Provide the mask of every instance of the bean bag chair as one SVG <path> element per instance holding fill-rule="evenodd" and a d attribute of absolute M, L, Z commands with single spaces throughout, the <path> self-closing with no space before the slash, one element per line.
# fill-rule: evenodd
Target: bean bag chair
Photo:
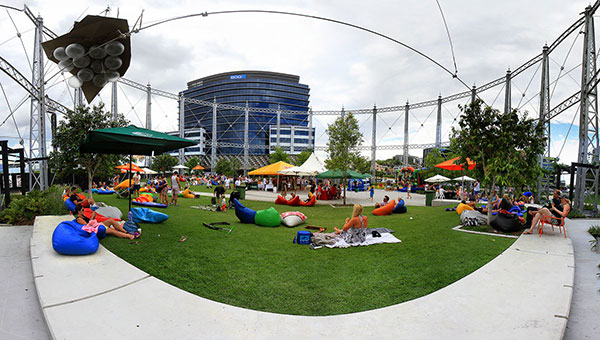
<path fill-rule="evenodd" d="M 97 193 L 98 191 L 98 189 L 94 188 L 92 188 L 92 193 Z M 87 190 L 86 191 L 87 193 Z"/>
<path fill-rule="evenodd" d="M 304 200 L 300 200 L 299 205 L 302 206 L 313 206 L 315 205 L 317 200 L 315 195 L 312 195 L 309 201 L 307 202 L 302 201 Z"/>
<path fill-rule="evenodd" d="M 281 222 L 284 226 L 292 228 L 304 223 L 306 219 L 306 216 L 300 212 L 296 211 L 292 212 L 285 212 L 281 214 Z"/>
<path fill-rule="evenodd" d="M 502 198 L 499 205 L 499 208 L 502 209 L 509 211 L 513 206 L 509 201 L 503 198 Z"/>
<path fill-rule="evenodd" d="M 116 190 L 125 189 L 130 187 L 130 181 L 131 180 L 127 179 L 118 184 L 114 189 Z"/>
<path fill-rule="evenodd" d="M 297 195 L 295 196 L 287 202 L 287 205 L 290 206 L 299 206 L 300 204 L 301 198 Z"/>
<path fill-rule="evenodd" d="M 395 213 L 406 213 L 407 211 L 406 206 L 405 208 L 405 203 L 403 199 L 400 199 L 399 201 L 394 208 L 392 212 Z"/>
<path fill-rule="evenodd" d="M 75 208 L 76 208 L 75 204 L 69 199 L 66 199 L 64 202 L 66 208 L 71 212 L 75 212 Z"/>
<path fill-rule="evenodd" d="M 460 216 L 461 224 L 464 226 L 476 226 L 483 225 L 487 224 L 487 215 L 486 215 L 474 210 L 465 210 Z"/>
<path fill-rule="evenodd" d="M 288 204 L 288 200 L 284 198 L 280 195 L 278 195 L 275 201 L 275 204 L 283 205 L 287 205 Z"/>
<path fill-rule="evenodd" d="M 96 189 L 96 193 L 103 195 L 112 194 L 116 192 L 114 190 L 110 190 Z M 94 192 L 93 190 L 95 189 L 91 190 Z"/>
<path fill-rule="evenodd" d="M 499 231 L 507 233 L 511 232 L 515 232 L 523 229 L 523 225 L 520 222 L 517 215 L 513 214 L 507 214 L 499 213 L 491 220 L 490 224 L 493 228 Z"/>
<path fill-rule="evenodd" d="M 154 211 L 148 208 L 132 208 L 131 210 L 132 214 L 132 218 L 133 222 L 138 223 L 160 223 L 168 219 L 170 217 L 166 214 Z"/>
<path fill-rule="evenodd" d="M 513 206 L 508 212 L 512 214 L 515 214 L 522 217 L 523 215 L 523 214 L 520 207 L 518 206 Z"/>
<path fill-rule="evenodd" d="M 533 195 L 532 192 L 528 191 L 524 192 L 523 195 L 527 197 L 531 197 Z"/>
<path fill-rule="evenodd" d="M 217 186 L 215 185 L 220 185 L 218 183 L 213 180 L 211 180 L 211 184 Z"/>
<path fill-rule="evenodd" d="M 131 203 L 134 205 L 147 207 L 162 208 L 167 208 L 167 205 L 165 204 L 154 202 L 146 202 L 132 201 Z"/>
<path fill-rule="evenodd" d="M 95 233 L 89 233 L 81 228 L 84 226 L 74 220 L 61 222 L 55 229 L 52 236 L 52 244 L 55 251 L 64 255 L 82 255 L 93 254 L 98 250 L 99 244 L 99 239 Z M 105 226 L 101 226 L 98 228 L 104 228 L 103 232 L 105 233 Z"/>
<path fill-rule="evenodd" d="M 97 214 L 104 216 L 108 218 L 119 219 L 121 219 L 123 215 L 120 209 L 117 208 L 112 206 L 109 206 L 105 207 L 99 207 L 96 211 Z"/>
<path fill-rule="evenodd" d="M 237 199 L 233 199 L 234 206 L 235 212 L 236 217 L 243 223 L 250 223 L 254 224 L 255 222 L 255 217 L 257 213 L 257 212 L 253 210 L 242 205 Z"/>
<path fill-rule="evenodd" d="M 402 187 L 402 189 L 401 187 L 399 191 L 402 192 L 407 192 L 407 188 L 406 187 Z"/>
<path fill-rule="evenodd" d="M 90 219 L 91 219 L 92 215 L 94 211 L 92 209 L 88 208 L 84 208 L 84 216 Z M 97 213 L 95 218 L 97 222 L 103 222 L 109 218 L 101 214 Z M 120 218 L 112 218 L 116 221 L 120 221 Z"/>
<path fill-rule="evenodd" d="M 390 215 L 396 205 L 396 204 L 395 200 L 392 200 L 385 205 L 381 207 L 377 208 L 373 210 L 373 214 L 379 216 Z"/>
<path fill-rule="evenodd" d="M 145 187 L 143 187 L 139 189 L 139 192 L 146 192 L 149 190 Z"/>
<path fill-rule="evenodd" d="M 473 207 L 472 207 L 468 205 L 463 203 L 459 203 L 459 204 L 456 209 L 456 212 L 460 215 L 461 215 L 463 211 L 468 210 L 474 210 Z"/>
<path fill-rule="evenodd" d="M 270 207 L 269 209 L 261 210 L 257 211 L 255 217 L 255 224 L 266 227 L 278 227 L 281 223 L 281 217 L 274 207 Z"/>
<path fill-rule="evenodd" d="M 190 189 L 187 189 L 182 192 L 182 196 L 185 198 L 195 198 L 195 196 L 188 190 Z"/>

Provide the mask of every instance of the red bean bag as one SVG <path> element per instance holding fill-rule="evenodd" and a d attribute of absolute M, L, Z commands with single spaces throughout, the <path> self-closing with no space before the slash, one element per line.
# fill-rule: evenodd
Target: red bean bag
<path fill-rule="evenodd" d="M 329 200 L 329 198 L 328 194 L 326 190 L 322 190 L 319 197 L 319 200 Z"/>
<path fill-rule="evenodd" d="M 302 206 L 313 206 L 315 205 L 317 200 L 315 195 L 313 195 L 308 202 L 305 202 L 302 200 L 299 201 L 299 205 Z"/>
<path fill-rule="evenodd" d="M 379 207 L 373 210 L 373 214 L 379 216 L 390 215 L 392 212 L 396 204 L 395 200 L 392 200 L 385 205 L 381 207 Z"/>
<path fill-rule="evenodd" d="M 93 211 L 93 210 L 88 208 L 84 208 L 84 216 L 90 219 L 92 219 L 91 218 Z M 108 219 L 108 217 L 106 217 L 97 213 L 96 216 L 96 221 L 100 223 Z M 121 219 L 115 218 L 112 219 L 116 221 L 121 221 Z"/>
<path fill-rule="evenodd" d="M 288 204 L 288 200 L 284 198 L 280 195 L 278 195 L 275 201 L 275 204 L 286 205 Z"/>
<path fill-rule="evenodd" d="M 287 202 L 288 207 L 289 206 L 299 206 L 300 204 L 301 198 L 297 195 Z"/>

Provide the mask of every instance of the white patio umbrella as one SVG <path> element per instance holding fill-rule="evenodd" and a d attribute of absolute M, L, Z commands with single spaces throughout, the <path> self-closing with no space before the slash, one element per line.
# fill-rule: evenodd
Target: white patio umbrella
<path fill-rule="evenodd" d="M 473 182 L 477 180 L 470 177 L 465 175 L 465 176 L 458 177 L 453 179 L 454 181 L 469 182 Z"/>
<path fill-rule="evenodd" d="M 178 166 L 174 166 L 173 169 L 188 169 L 188 167 L 183 165 L 176 165 Z"/>
<path fill-rule="evenodd" d="M 153 174 L 157 174 L 158 172 L 155 171 L 148 168 L 141 168 L 144 170 L 144 174 L 153 175 Z"/>
<path fill-rule="evenodd" d="M 450 181 L 450 179 L 444 176 L 440 175 L 435 175 L 435 176 L 425 179 L 425 182 L 434 183 L 438 183 Z"/>

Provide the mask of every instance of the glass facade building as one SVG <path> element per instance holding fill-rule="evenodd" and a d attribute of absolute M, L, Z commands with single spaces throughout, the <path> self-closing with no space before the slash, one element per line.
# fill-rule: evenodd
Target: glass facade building
<path fill-rule="evenodd" d="M 277 126 L 277 113 L 270 113 L 254 112 L 254 108 L 294 111 L 298 114 L 280 114 L 280 124 L 287 126 L 308 126 L 309 95 L 310 90 L 308 85 L 299 83 L 299 76 L 280 73 L 260 71 L 238 71 L 213 75 L 188 82 L 188 89 L 181 92 L 184 97 L 205 101 L 242 107 L 249 106 L 248 130 L 249 150 L 249 155 L 269 155 L 271 126 Z M 243 154 L 243 150 L 245 126 L 245 111 L 219 108 L 216 115 L 216 123 L 218 150 L 218 155 L 238 155 Z M 206 132 L 205 137 L 207 142 L 211 142 L 212 138 L 213 122 L 213 107 L 187 102 L 184 108 L 184 130 L 203 128 Z M 210 145 L 206 146 L 205 153 L 210 156 Z"/>

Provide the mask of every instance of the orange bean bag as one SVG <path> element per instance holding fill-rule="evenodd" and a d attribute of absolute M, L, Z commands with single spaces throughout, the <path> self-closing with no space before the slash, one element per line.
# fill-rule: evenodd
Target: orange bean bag
<path fill-rule="evenodd" d="M 379 207 L 373 210 L 373 214 L 379 216 L 390 215 L 392 212 L 396 204 L 395 200 L 392 200 L 385 205 L 381 207 Z"/>
<path fill-rule="evenodd" d="M 278 195 L 275 201 L 275 204 L 286 205 L 288 204 L 288 200 L 284 198 L 280 195 Z"/>
<path fill-rule="evenodd" d="M 90 219 L 92 219 L 91 218 L 93 211 L 93 210 L 88 208 L 84 208 L 84 216 Z M 96 221 L 100 223 L 108 219 L 109 218 L 99 214 L 96 214 Z M 117 221 L 121 221 L 121 219 L 113 218 L 113 220 Z"/>
<path fill-rule="evenodd" d="M 128 179 L 127 179 L 118 184 L 115 188 L 115 190 L 126 189 L 124 188 L 129 188 L 130 184 L 130 180 Z"/>
<path fill-rule="evenodd" d="M 295 196 L 287 202 L 287 205 L 290 206 L 299 206 L 300 204 L 301 198 L 297 195 Z"/>
<path fill-rule="evenodd" d="M 312 195 L 309 201 L 307 202 L 302 201 L 304 200 L 300 200 L 299 205 L 302 206 L 313 206 L 315 205 L 317 200 L 315 195 Z"/>

